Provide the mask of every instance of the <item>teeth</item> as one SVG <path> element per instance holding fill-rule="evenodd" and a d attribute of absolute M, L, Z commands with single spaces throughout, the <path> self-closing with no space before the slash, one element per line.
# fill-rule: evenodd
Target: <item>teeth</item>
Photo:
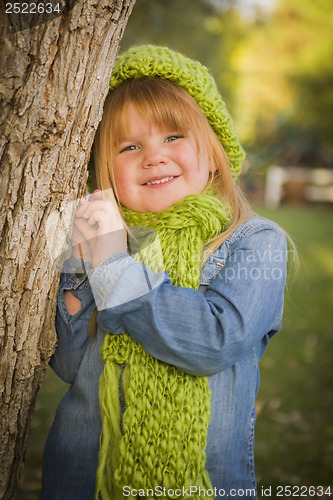
<path fill-rule="evenodd" d="M 174 176 L 170 176 L 172 177 L 166 177 L 162 179 L 158 180 L 150 181 L 145 184 L 149 185 L 152 185 L 157 184 L 164 183 L 174 178 Z"/>

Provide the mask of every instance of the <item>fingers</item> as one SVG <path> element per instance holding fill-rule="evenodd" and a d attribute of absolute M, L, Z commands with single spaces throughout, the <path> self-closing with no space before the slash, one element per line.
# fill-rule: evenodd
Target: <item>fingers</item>
<path fill-rule="evenodd" d="M 75 221 L 75 225 L 76 231 L 74 228 L 73 233 L 73 237 L 75 234 L 76 242 L 77 243 L 82 243 L 87 240 L 89 240 L 97 236 L 97 228 L 88 221 L 83 218 L 76 218 Z"/>
<path fill-rule="evenodd" d="M 81 254 L 81 257 L 94 263 L 99 262 L 121 249 L 126 251 L 126 247 L 127 243 L 125 226 L 116 203 L 112 190 L 103 191 L 95 190 L 89 197 L 89 199 L 82 198 L 75 214 L 75 221 L 72 236 L 72 242 L 75 255 Z M 109 191 L 111 191 L 111 198 Z"/>
<path fill-rule="evenodd" d="M 75 214 L 76 220 L 83 219 L 87 221 L 92 226 L 96 225 L 97 229 L 103 231 L 99 233 L 102 234 L 116 230 L 122 229 L 124 225 L 117 207 L 109 200 L 100 200 L 98 201 L 93 201 L 86 203 L 82 203 Z"/>
<path fill-rule="evenodd" d="M 87 207 L 89 203 L 93 201 L 97 201 L 102 199 L 102 191 L 100 190 L 95 190 L 95 191 L 86 198 L 87 197 L 80 198 L 78 207 L 76 211 L 76 216 L 79 211 L 79 216 L 83 216 L 81 215 L 84 211 L 86 209 L 81 207 Z"/>
<path fill-rule="evenodd" d="M 96 202 L 100 202 L 109 206 L 113 207 L 116 212 L 119 213 L 119 209 L 112 189 L 110 189 L 103 191 L 96 189 L 93 193 L 89 195 L 89 198 L 81 198 L 79 206 L 76 213 L 77 217 L 82 217 L 85 213 L 91 209 L 91 204 L 95 205 Z"/>
<path fill-rule="evenodd" d="M 111 203 L 103 200 L 92 201 L 82 200 L 79 207 L 76 212 L 75 217 L 77 218 L 82 217 L 86 219 L 89 219 L 93 211 L 102 209 L 107 210 L 108 207 L 104 204 Z"/>
<path fill-rule="evenodd" d="M 95 189 L 91 195 L 90 194 L 89 201 L 94 200 L 94 201 L 99 200 L 103 199 L 102 198 L 102 191 L 98 189 L 96 189 L 96 191 Z"/>
<path fill-rule="evenodd" d="M 91 261 L 92 256 L 92 252 L 91 243 L 94 237 L 89 241 L 86 236 L 79 230 L 78 226 L 82 226 L 82 222 L 88 223 L 82 220 L 77 226 L 75 223 L 72 235 L 72 244 L 74 255 L 79 258 L 84 258 L 84 260 Z"/>

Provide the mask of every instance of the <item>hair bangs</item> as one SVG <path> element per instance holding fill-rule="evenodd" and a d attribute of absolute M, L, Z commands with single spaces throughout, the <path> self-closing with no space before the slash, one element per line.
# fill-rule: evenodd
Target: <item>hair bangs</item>
<path fill-rule="evenodd" d="M 190 129 L 193 132 L 197 143 L 200 132 L 202 132 L 200 124 L 202 120 L 207 121 L 206 117 L 194 99 L 182 88 L 173 82 L 156 77 L 143 77 L 143 78 L 124 81 L 110 96 L 109 106 L 114 124 L 112 138 L 114 145 L 126 136 L 126 130 L 128 130 L 128 110 L 130 105 L 133 105 L 141 117 L 148 123 L 150 127 L 155 126 L 160 129 L 180 133 L 185 135 Z"/>

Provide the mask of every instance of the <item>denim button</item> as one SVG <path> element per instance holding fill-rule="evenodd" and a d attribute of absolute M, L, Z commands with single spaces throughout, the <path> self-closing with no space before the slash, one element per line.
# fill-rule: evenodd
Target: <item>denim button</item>
<path fill-rule="evenodd" d="M 82 268 L 78 268 L 75 272 L 75 276 L 80 279 L 81 278 L 84 276 L 84 272 Z"/>

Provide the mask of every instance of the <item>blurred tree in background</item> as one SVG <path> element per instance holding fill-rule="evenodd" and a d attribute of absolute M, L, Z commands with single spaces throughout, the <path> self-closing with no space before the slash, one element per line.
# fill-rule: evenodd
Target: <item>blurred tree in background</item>
<path fill-rule="evenodd" d="M 264 19 L 259 16 L 250 23 L 238 55 L 238 65 L 241 83 L 237 90 L 238 98 L 237 118 L 239 122 L 239 130 L 248 150 L 254 154 L 254 162 L 258 165 L 275 162 L 284 165 L 333 166 L 333 156 L 332 132 L 333 126 L 333 12 L 331 0 L 279 0 L 271 16 Z"/>

